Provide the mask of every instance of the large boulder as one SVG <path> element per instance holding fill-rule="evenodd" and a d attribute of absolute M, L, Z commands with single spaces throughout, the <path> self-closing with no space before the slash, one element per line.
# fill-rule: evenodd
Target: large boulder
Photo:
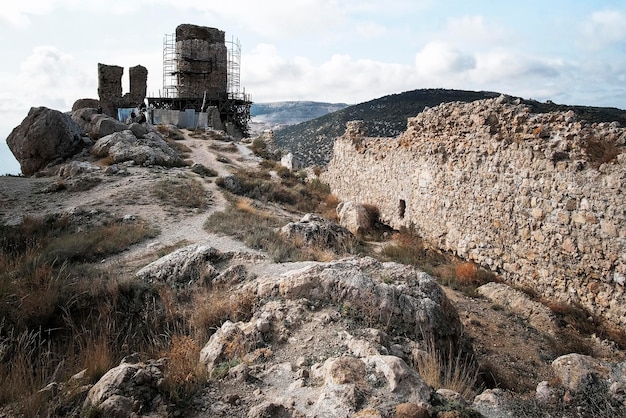
<path fill-rule="evenodd" d="M 382 324 L 419 339 L 425 336 L 432 336 L 437 346 L 448 348 L 450 343 L 458 343 L 461 338 L 462 326 L 457 312 L 441 288 L 431 276 L 408 266 L 392 262 L 382 263 L 369 257 L 353 257 L 326 263 L 319 263 L 296 270 L 289 271 L 278 277 L 272 276 L 259 278 L 256 282 L 249 285 L 259 298 L 278 296 L 290 299 L 305 299 L 327 303 L 342 304 L 346 310 L 351 311 L 373 325 Z"/>
<path fill-rule="evenodd" d="M 91 150 L 93 155 L 102 158 L 109 157 L 112 163 L 118 163 L 128 161 L 133 161 L 137 164 L 145 166 L 157 165 L 169 167 L 181 165 L 182 161 L 178 155 L 157 132 L 149 132 L 141 138 L 137 138 L 130 129 L 113 133 L 98 140 Z"/>
<path fill-rule="evenodd" d="M 174 287 L 195 282 L 199 280 L 206 281 L 215 277 L 219 274 L 212 264 L 219 261 L 223 261 L 227 256 L 210 246 L 194 244 L 177 250 L 160 258 L 144 267 L 135 274 L 137 278 L 148 281 L 164 282 Z"/>
<path fill-rule="evenodd" d="M 141 412 L 141 417 L 148 413 L 152 413 L 156 416 L 166 416 L 161 414 L 166 413 L 167 407 L 163 401 L 163 396 L 159 396 L 164 389 L 164 378 L 165 362 L 161 360 L 151 360 L 145 363 L 141 362 L 127 362 L 123 360 L 121 364 L 105 373 L 100 379 L 89 391 L 83 406 L 84 411 L 97 412 L 100 416 L 125 418 Z"/>
<path fill-rule="evenodd" d="M 33 175 L 50 163 L 58 162 L 75 154 L 84 146 L 81 127 L 67 115 L 59 111 L 43 107 L 32 107 L 27 116 L 20 125 L 13 129 L 7 140 L 8 146 L 20 164 L 22 173 L 26 176 Z"/>
<path fill-rule="evenodd" d="M 72 119 L 79 125 L 80 125 L 85 135 L 89 136 L 94 141 L 117 132 L 121 132 L 129 129 L 129 126 L 107 115 L 100 112 L 95 108 L 80 108 L 72 112 Z"/>
<path fill-rule="evenodd" d="M 304 216 L 299 222 L 292 222 L 284 226 L 280 230 L 280 234 L 286 238 L 294 240 L 295 239 L 301 240 L 304 244 L 312 246 L 317 245 L 325 248 L 328 247 L 338 250 L 345 250 L 355 238 L 353 234 L 345 228 L 333 222 L 327 220 L 317 215 L 309 213 Z"/>
<path fill-rule="evenodd" d="M 74 103 L 72 107 L 72 112 L 73 112 L 79 109 L 87 108 L 91 108 L 95 109 L 99 107 L 101 102 L 97 99 L 85 98 L 82 99 L 77 99 Z"/>
<path fill-rule="evenodd" d="M 369 211 L 363 205 L 350 201 L 340 202 L 336 209 L 340 225 L 346 228 L 354 234 L 361 233 L 371 228 L 375 221 Z"/>

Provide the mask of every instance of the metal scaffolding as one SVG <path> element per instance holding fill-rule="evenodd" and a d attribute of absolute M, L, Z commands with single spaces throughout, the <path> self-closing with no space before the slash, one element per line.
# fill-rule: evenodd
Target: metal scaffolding
<path fill-rule="evenodd" d="M 235 97 L 240 94 L 240 79 L 241 57 L 241 45 L 238 39 L 231 38 L 231 41 L 226 41 L 227 52 L 227 93 Z"/>
<path fill-rule="evenodd" d="M 177 50 L 176 34 L 166 35 L 163 41 L 163 91 L 158 98 L 147 98 L 149 103 L 156 108 L 176 110 L 182 111 L 192 108 L 199 112 L 205 111 L 208 106 L 214 106 L 219 110 L 222 121 L 236 125 L 247 136 L 250 114 L 251 98 L 240 85 L 241 58 L 241 46 L 239 39 L 233 38 L 229 41 L 224 42 L 227 50 L 226 59 L 226 90 L 220 93 L 214 92 L 205 96 L 199 91 L 192 94 L 183 94 L 187 97 L 180 96 L 183 89 L 181 74 L 188 74 L 188 70 L 181 71 L 179 64 L 180 60 L 184 58 L 189 61 L 189 57 L 180 56 L 181 52 Z M 213 70 L 210 66 L 214 63 L 209 60 L 205 75 L 209 77 Z M 192 47 L 191 54 L 197 49 Z"/>
<path fill-rule="evenodd" d="M 174 98 L 178 97 L 178 91 L 177 87 L 178 85 L 176 73 L 177 69 L 177 61 L 175 43 L 176 43 L 174 34 L 164 36 L 163 47 L 163 92 L 161 97 L 168 98 Z"/>

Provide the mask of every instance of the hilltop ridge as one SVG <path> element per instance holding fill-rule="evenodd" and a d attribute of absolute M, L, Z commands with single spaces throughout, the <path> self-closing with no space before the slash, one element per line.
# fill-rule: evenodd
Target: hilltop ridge
<path fill-rule="evenodd" d="M 350 106 L 343 109 L 300 124 L 283 127 L 274 133 L 276 145 L 293 153 L 304 165 L 324 166 L 331 160 L 333 140 L 344 133 L 347 121 L 362 120 L 369 135 L 373 137 L 395 137 L 406 130 L 408 118 L 415 116 L 428 107 L 433 107 L 445 102 L 469 102 L 482 99 L 495 98 L 502 94 L 497 92 L 442 89 L 419 89 L 401 93 L 388 95 L 362 103 Z M 603 107 L 561 105 L 550 102 L 543 103 L 530 99 L 513 97 L 530 108 L 535 113 L 572 110 L 582 119 L 592 122 L 619 122 L 622 126 L 626 126 L 626 110 Z"/>

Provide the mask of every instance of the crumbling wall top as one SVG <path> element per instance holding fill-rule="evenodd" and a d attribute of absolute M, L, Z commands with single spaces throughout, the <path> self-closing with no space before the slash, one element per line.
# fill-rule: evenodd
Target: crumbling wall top
<path fill-rule="evenodd" d="M 207 41 L 211 43 L 225 43 L 225 32 L 215 28 L 190 24 L 182 24 L 176 27 L 176 41 L 182 41 L 192 39 L 199 39 Z"/>

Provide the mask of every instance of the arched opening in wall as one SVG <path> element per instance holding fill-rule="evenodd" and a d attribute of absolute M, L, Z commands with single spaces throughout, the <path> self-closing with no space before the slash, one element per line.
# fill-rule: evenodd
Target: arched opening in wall
<path fill-rule="evenodd" d="M 404 219 L 406 210 L 406 204 L 405 200 L 401 199 L 399 203 L 399 217 L 402 219 Z"/>

